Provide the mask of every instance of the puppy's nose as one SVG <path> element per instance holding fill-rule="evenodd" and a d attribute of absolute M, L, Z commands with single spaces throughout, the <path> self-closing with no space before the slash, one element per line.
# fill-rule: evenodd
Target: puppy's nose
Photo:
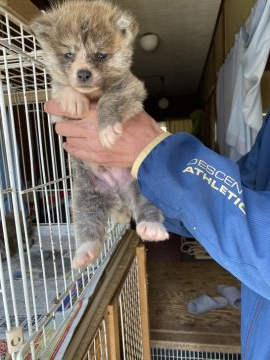
<path fill-rule="evenodd" d="M 82 69 L 77 72 L 77 79 L 81 82 L 83 83 L 88 81 L 91 78 L 92 74 L 89 70 Z"/>

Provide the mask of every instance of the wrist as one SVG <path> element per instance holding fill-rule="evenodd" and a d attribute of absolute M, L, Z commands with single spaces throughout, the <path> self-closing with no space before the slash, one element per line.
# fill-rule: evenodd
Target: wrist
<path fill-rule="evenodd" d="M 153 138 L 151 142 L 147 144 L 147 146 L 143 148 L 143 149 L 137 156 L 134 162 L 132 167 L 131 174 L 134 178 L 137 178 L 138 171 L 140 166 L 144 160 L 153 149 L 161 142 L 167 137 L 171 135 L 169 132 L 165 132 L 160 129 L 162 131 L 157 131 L 156 133 L 157 137 Z"/>

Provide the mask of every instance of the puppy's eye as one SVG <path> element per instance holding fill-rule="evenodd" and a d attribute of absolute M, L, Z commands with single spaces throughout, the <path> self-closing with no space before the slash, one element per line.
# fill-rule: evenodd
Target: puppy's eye
<path fill-rule="evenodd" d="M 68 52 L 64 54 L 64 58 L 68 59 L 72 59 L 74 56 L 74 54 L 70 52 Z"/>
<path fill-rule="evenodd" d="M 96 52 L 96 57 L 98 60 L 102 60 L 106 59 L 107 55 L 107 54 L 99 52 L 97 54 Z"/>

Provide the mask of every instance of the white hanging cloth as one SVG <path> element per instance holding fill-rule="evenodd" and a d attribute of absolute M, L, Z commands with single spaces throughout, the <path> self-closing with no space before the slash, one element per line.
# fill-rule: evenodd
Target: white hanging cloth
<path fill-rule="evenodd" d="M 218 140 L 222 155 L 229 156 L 231 159 L 236 160 L 250 150 L 255 140 L 257 134 L 262 124 L 262 110 L 260 86 L 261 78 L 269 55 L 270 47 L 270 0 L 258 0 L 249 18 L 236 37 L 235 45 L 234 46 L 218 74 L 217 93 L 217 106 L 218 120 L 217 124 L 218 132 Z M 225 140 L 221 133 L 227 127 Z M 223 95 L 224 101 L 220 100 Z"/>
<path fill-rule="evenodd" d="M 230 146 L 226 142 L 226 134 L 230 117 L 234 99 L 233 95 L 236 84 L 236 80 L 239 66 L 240 52 L 243 47 L 240 43 L 242 39 L 238 33 L 235 37 L 235 45 L 230 51 L 223 65 L 220 69 L 218 73 L 217 86 L 216 96 L 217 106 L 217 139 L 220 153 L 224 156 L 229 156 L 230 152 Z"/>

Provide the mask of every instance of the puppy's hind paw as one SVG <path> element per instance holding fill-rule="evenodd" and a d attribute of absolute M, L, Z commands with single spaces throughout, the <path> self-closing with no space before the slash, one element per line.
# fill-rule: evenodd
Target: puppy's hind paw
<path fill-rule="evenodd" d="M 113 145 L 122 132 L 122 124 L 119 122 L 117 122 L 117 123 L 113 125 L 109 125 L 105 128 L 100 131 L 100 139 L 103 146 L 109 148 Z"/>
<path fill-rule="evenodd" d="M 169 235 L 165 228 L 161 223 L 157 222 L 151 222 L 143 221 L 139 223 L 138 224 L 136 228 L 137 234 L 143 239 L 141 240 L 154 241 L 160 241 L 165 240 L 169 238 Z"/>
<path fill-rule="evenodd" d="M 78 270 L 76 269 L 84 268 L 94 262 L 94 261 L 98 256 L 101 249 L 101 245 L 100 247 L 92 245 L 94 244 L 90 242 L 86 242 L 79 246 L 77 250 L 74 258 L 72 262 L 72 268 Z"/>

